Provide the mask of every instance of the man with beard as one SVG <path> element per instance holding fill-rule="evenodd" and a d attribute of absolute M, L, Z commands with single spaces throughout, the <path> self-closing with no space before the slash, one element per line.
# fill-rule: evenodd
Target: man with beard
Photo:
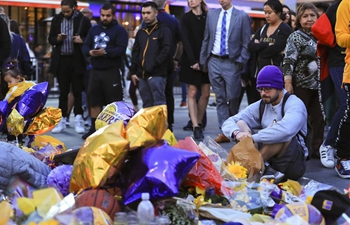
<path fill-rule="evenodd" d="M 305 145 L 304 138 L 307 132 L 307 112 L 304 104 L 297 96 L 289 94 L 284 88 L 283 76 L 279 68 L 273 65 L 269 65 L 262 68 L 257 77 L 257 89 L 259 90 L 262 99 L 252 104 L 234 116 L 231 117 L 224 122 L 222 129 L 226 137 L 240 141 L 250 136 L 260 152 L 265 163 L 265 171 L 262 178 L 273 179 L 276 183 L 286 179 L 298 180 L 304 174 L 306 167 L 306 158 L 308 154 L 308 150 Z"/>
<path fill-rule="evenodd" d="M 67 116 L 68 100 L 68 95 L 71 89 L 74 96 L 75 132 L 84 134 L 85 130 L 83 122 L 82 96 L 84 75 L 86 72 L 86 67 L 85 58 L 81 50 L 83 42 L 88 33 L 91 26 L 89 19 L 83 16 L 83 14 L 76 10 L 77 4 L 76 0 L 61 0 L 61 12 L 53 17 L 48 39 L 49 43 L 53 46 L 53 50 L 51 58 L 50 72 L 56 76 L 58 80 L 60 93 L 59 100 L 59 107 L 62 112 L 62 118 L 58 125 L 51 131 L 54 133 L 61 133 L 66 127 Z"/>
<path fill-rule="evenodd" d="M 84 54 L 91 57 L 91 65 L 92 67 L 90 75 L 87 93 L 89 106 L 90 106 L 91 124 L 90 130 L 81 137 L 85 139 L 93 133 L 95 132 L 95 122 L 97 117 L 102 110 L 103 106 L 116 101 L 123 101 L 123 90 L 120 70 L 123 65 L 123 57 L 125 54 L 128 42 L 128 36 L 127 32 L 115 19 L 116 8 L 112 4 L 107 3 L 102 6 L 100 13 L 100 21 L 98 25 L 92 27 L 84 43 L 83 48 Z"/>

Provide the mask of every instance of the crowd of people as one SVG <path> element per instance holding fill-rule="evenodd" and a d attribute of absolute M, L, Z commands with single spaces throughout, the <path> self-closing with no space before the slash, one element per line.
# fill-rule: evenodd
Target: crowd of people
<path fill-rule="evenodd" d="M 124 79 L 123 72 L 127 65 L 130 84 L 130 92 L 135 110 L 138 110 L 138 101 L 135 92 L 139 91 L 143 107 L 167 105 L 168 127 L 171 131 L 174 123 L 174 104 L 173 87 L 174 75 L 179 74 L 179 80 L 187 85 L 188 91 L 187 98 L 190 121 L 183 129 L 192 131 L 194 140 L 203 140 L 206 122 L 206 111 L 211 89 L 215 93 L 219 135 L 215 140 L 219 143 L 242 140 L 248 137 L 252 139 L 261 153 L 267 169 L 265 175 L 283 179 L 299 179 L 305 171 L 306 159 L 319 158 L 325 167 L 334 168 L 341 178 L 350 178 L 350 144 L 347 138 L 349 127 L 350 53 L 346 50 L 346 59 L 344 53 L 346 48 L 350 47 L 349 12 L 350 0 L 337 1 L 333 5 L 305 3 L 300 5 L 295 12 L 277 0 L 267 0 L 263 7 L 266 23 L 252 34 L 251 19 L 248 14 L 234 7 L 231 0 L 219 0 L 220 8 L 208 10 L 205 0 L 188 0 L 189 9 L 179 21 L 165 10 L 166 0 L 156 0 L 145 2 L 141 5 L 142 23 L 135 30 L 133 37 L 129 38 L 126 30 L 115 20 L 116 8 L 108 2 L 100 8 L 100 19 L 98 23 L 92 19 L 91 10 L 77 11 L 77 0 L 61 0 L 61 13 L 53 17 L 48 40 L 52 47 L 50 71 L 57 77 L 60 91 L 59 107 L 62 111 L 62 119 L 52 132 L 60 133 L 66 128 L 71 109 L 74 104 L 75 132 L 83 134 L 83 140 L 96 131 L 95 122 L 104 105 L 123 100 Z M 22 76 L 29 73 L 19 53 L 23 47 L 21 37 L 11 32 L 7 16 L 0 13 L 0 64 L 8 75 L 8 58 L 17 58 L 20 71 L 1 83 L 5 86 L 4 99 L 13 79 L 19 83 L 25 82 Z M 87 106 L 91 120 L 90 129 L 85 133 L 83 121 L 83 101 Z M 249 107 L 239 112 L 243 92 L 247 92 Z M 328 136 L 324 139 L 325 126 Z M 86 101 L 82 95 L 86 91 Z"/>

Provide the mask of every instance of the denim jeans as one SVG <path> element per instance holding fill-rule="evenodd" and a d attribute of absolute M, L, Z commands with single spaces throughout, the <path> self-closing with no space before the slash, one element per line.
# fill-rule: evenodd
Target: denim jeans
<path fill-rule="evenodd" d="M 143 103 L 143 108 L 145 108 L 157 105 L 166 105 L 165 89 L 166 83 L 166 77 L 155 76 L 144 79 L 140 78 L 138 84 L 140 95 L 142 99 Z"/>
<path fill-rule="evenodd" d="M 324 144 L 327 146 L 328 145 L 335 147 L 336 143 L 336 139 L 338 136 L 339 125 L 341 120 L 344 116 L 345 110 L 346 110 L 347 102 L 346 104 L 347 96 L 346 91 L 341 87 L 342 85 L 344 67 L 330 67 L 329 70 L 332 79 L 335 87 L 335 89 L 339 98 L 340 104 L 338 111 L 335 113 L 330 129 L 328 133 Z"/>

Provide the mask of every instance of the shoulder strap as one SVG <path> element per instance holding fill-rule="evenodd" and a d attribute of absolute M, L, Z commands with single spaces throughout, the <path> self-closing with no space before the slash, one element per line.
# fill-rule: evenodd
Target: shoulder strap
<path fill-rule="evenodd" d="M 286 101 L 287 101 L 291 94 L 288 92 L 284 95 L 284 97 L 283 98 L 281 111 L 282 115 L 283 118 L 284 115 L 284 108 Z"/>
<path fill-rule="evenodd" d="M 265 105 L 266 105 L 264 101 L 262 100 L 260 100 L 259 111 L 259 123 L 261 124 L 263 113 L 264 115 Z"/>
<path fill-rule="evenodd" d="M 80 21 L 77 33 L 79 36 L 82 28 L 82 24 L 84 19 L 84 16 L 82 16 Z"/>

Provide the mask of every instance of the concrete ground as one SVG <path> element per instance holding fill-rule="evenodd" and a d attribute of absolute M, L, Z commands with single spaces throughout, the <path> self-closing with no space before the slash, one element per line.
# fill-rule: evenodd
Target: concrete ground
<path fill-rule="evenodd" d="M 307 162 L 307 170 L 304 176 L 307 178 L 334 186 L 342 191 L 349 187 L 350 180 L 340 178 L 333 169 L 326 168 L 322 165 L 318 159 L 312 159 Z M 175 123 L 173 126 L 173 130 L 176 137 L 179 140 L 192 135 L 192 132 L 188 131 L 184 131 L 182 128 L 186 125 L 189 119 L 188 114 L 188 108 L 179 108 L 181 101 L 181 95 L 175 95 Z M 47 134 L 53 136 L 64 142 L 68 148 L 78 148 L 82 145 L 84 141 L 81 137 L 82 135 L 76 133 L 74 129 L 74 115 L 71 115 L 70 119 L 71 123 L 71 127 L 67 129 L 63 132 L 59 134 L 55 134 L 49 133 Z M 219 131 L 216 112 L 216 108 L 208 107 L 207 111 L 207 115 L 208 123 L 204 133 L 205 136 L 209 136 L 214 139 L 220 131 Z M 58 99 L 55 95 L 52 99 L 52 95 L 48 100 L 46 105 L 51 106 L 58 107 Z M 229 143 L 224 143 L 220 145 L 228 151 L 234 146 L 234 142 Z M 248 105 L 245 97 L 242 102 L 241 109 L 242 109 Z M 128 97 L 124 100 L 127 102 L 132 102 Z M 139 99 L 139 104 L 141 107 L 141 99 Z M 213 101 L 212 97 L 209 102 Z"/>

